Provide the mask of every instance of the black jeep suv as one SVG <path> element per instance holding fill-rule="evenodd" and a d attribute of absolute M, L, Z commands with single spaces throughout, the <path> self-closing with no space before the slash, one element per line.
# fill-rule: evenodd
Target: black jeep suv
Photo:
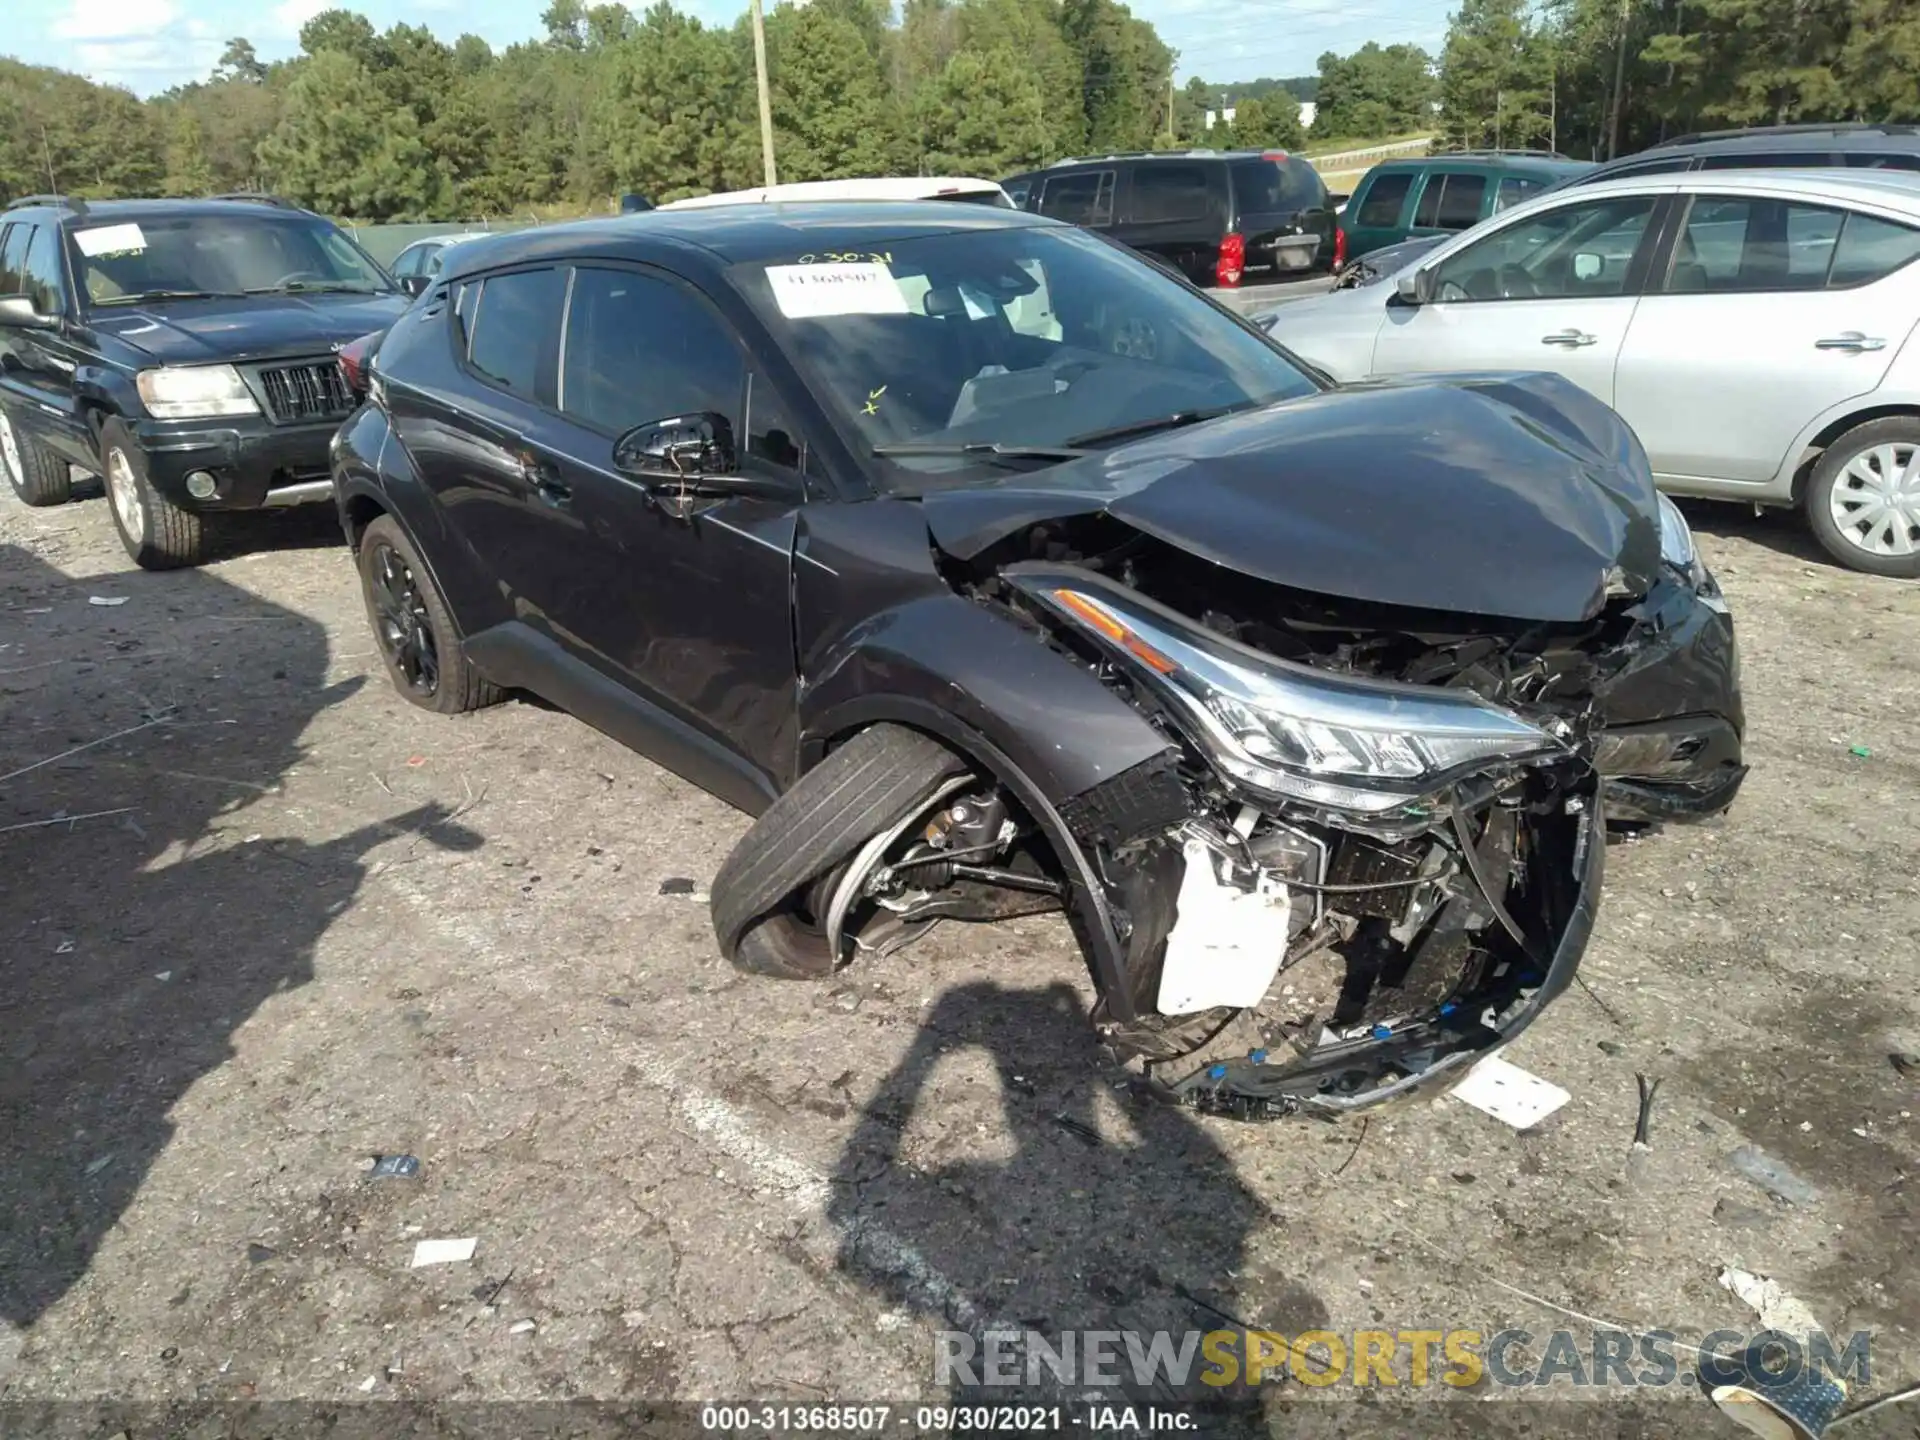
<path fill-rule="evenodd" d="M 147 569 L 193 565 L 205 559 L 223 513 L 329 499 L 328 441 L 355 403 L 334 355 L 345 342 L 388 326 L 406 307 L 409 296 L 339 228 L 319 216 L 264 197 L 94 202 L 32 196 L 0 211 L 0 458 L 15 492 L 30 506 L 62 504 L 70 496 L 70 465 L 104 477 L 114 522 L 131 557 Z"/>

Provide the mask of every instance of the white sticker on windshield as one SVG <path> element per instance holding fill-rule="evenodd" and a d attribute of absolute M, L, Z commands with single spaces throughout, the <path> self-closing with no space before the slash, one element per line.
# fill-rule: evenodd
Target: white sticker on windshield
<path fill-rule="evenodd" d="M 143 252 L 147 247 L 143 232 L 136 222 L 83 229 L 75 232 L 75 241 L 84 256 L 94 257 Z"/>
<path fill-rule="evenodd" d="M 776 303 L 787 318 L 812 318 L 867 314 L 909 314 L 905 295 L 888 268 L 882 263 L 865 262 L 769 266 L 766 272 Z"/>

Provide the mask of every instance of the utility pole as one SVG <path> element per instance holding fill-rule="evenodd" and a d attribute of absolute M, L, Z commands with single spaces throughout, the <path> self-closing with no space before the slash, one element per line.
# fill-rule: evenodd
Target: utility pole
<path fill-rule="evenodd" d="M 1557 155 L 1557 44 L 1550 55 L 1550 137 L 1549 152 Z"/>
<path fill-rule="evenodd" d="M 1170 66 L 1169 79 L 1169 100 L 1167 134 L 1170 149 L 1175 142 L 1175 126 L 1174 119 L 1175 97 L 1175 78 L 1173 70 Z"/>
<path fill-rule="evenodd" d="M 1617 150 L 1621 113 L 1631 0 L 1621 0 L 1620 33 L 1616 56 L 1616 66 L 1609 108 L 1607 143 L 1607 159 L 1614 159 Z"/>
<path fill-rule="evenodd" d="M 774 138 L 771 111 L 762 4 L 760 0 L 751 0 L 751 22 L 756 72 L 758 107 L 763 159 L 763 184 L 771 186 L 778 184 L 774 150 Z"/>

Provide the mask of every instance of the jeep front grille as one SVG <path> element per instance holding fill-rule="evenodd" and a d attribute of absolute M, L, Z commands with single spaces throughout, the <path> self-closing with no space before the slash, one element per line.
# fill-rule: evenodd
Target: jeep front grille
<path fill-rule="evenodd" d="M 329 359 L 261 369 L 257 372 L 270 417 L 278 423 L 291 423 L 344 418 L 355 409 L 356 402 L 335 359 Z"/>

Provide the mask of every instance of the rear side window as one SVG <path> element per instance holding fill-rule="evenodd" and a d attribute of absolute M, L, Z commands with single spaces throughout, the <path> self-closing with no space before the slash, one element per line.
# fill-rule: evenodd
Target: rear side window
<path fill-rule="evenodd" d="M 1769 199 L 1697 197 L 1689 209 L 1686 224 L 1676 248 L 1667 288 L 1672 293 L 1708 293 L 1805 290 L 1825 286 L 1843 217 L 1842 211 Z"/>
<path fill-rule="evenodd" d="M 522 398 L 551 404 L 554 390 L 554 359 L 565 292 L 565 276 L 559 269 L 544 269 L 488 276 L 478 298 L 478 310 L 470 324 L 469 364 L 483 379 Z"/>
<path fill-rule="evenodd" d="M 1759 169 L 1776 168 L 1828 168 L 1835 158 L 1828 152 L 1808 150 L 1795 152 L 1737 152 L 1712 155 L 1703 158 L 1699 167 L 1703 170 Z"/>
<path fill-rule="evenodd" d="M 1442 229 L 1459 230 L 1467 228 L 1478 222 L 1485 197 L 1486 177 L 1478 174 L 1452 174 L 1447 176 L 1438 207 L 1437 219 L 1433 223 Z"/>
<path fill-rule="evenodd" d="M 1113 207 L 1114 171 L 1104 170 L 1049 177 L 1045 182 L 1039 209 L 1043 215 L 1072 223 L 1086 225 L 1103 225 L 1112 223 Z"/>
<path fill-rule="evenodd" d="M 1849 287 L 1872 283 L 1889 275 L 1920 258 L 1920 230 L 1895 222 L 1855 212 L 1847 216 L 1836 247 L 1828 283 L 1830 287 Z"/>
<path fill-rule="evenodd" d="M 1546 182 L 1537 179 L 1508 175 L 1500 180 L 1492 212 L 1498 213 L 1525 200 L 1545 188 Z"/>
<path fill-rule="evenodd" d="M 568 308 L 559 408 L 588 427 L 616 436 L 642 423 L 702 411 L 718 412 L 739 425 L 747 372 L 739 349 L 716 315 L 693 296 L 666 280 L 625 270 L 582 268 L 577 269 Z M 483 306 L 482 336 L 487 317 Z"/>
<path fill-rule="evenodd" d="M 1854 168 L 1920 171 L 1920 154 L 1890 152 L 1851 153 L 1843 157 L 1848 167 Z"/>
<path fill-rule="evenodd" d="M 1132 220 L 1139 223 L 1168 222 L 1203 218 L 1209 210 L 1208 172 L 1200 165 L 1148 164 L 1136 167 L 1133 172 L 1130 208 Z"/>
<path fill-rule="evenodd" d="M 1392 172 L 1375 176 L 1367 187 L 1367 192 L 1354 217 L 1354 225 L 1366 227 L 1392 227 L 1398 224 L 1400 215 L 1415 178 L 1413 172 Z"/>

